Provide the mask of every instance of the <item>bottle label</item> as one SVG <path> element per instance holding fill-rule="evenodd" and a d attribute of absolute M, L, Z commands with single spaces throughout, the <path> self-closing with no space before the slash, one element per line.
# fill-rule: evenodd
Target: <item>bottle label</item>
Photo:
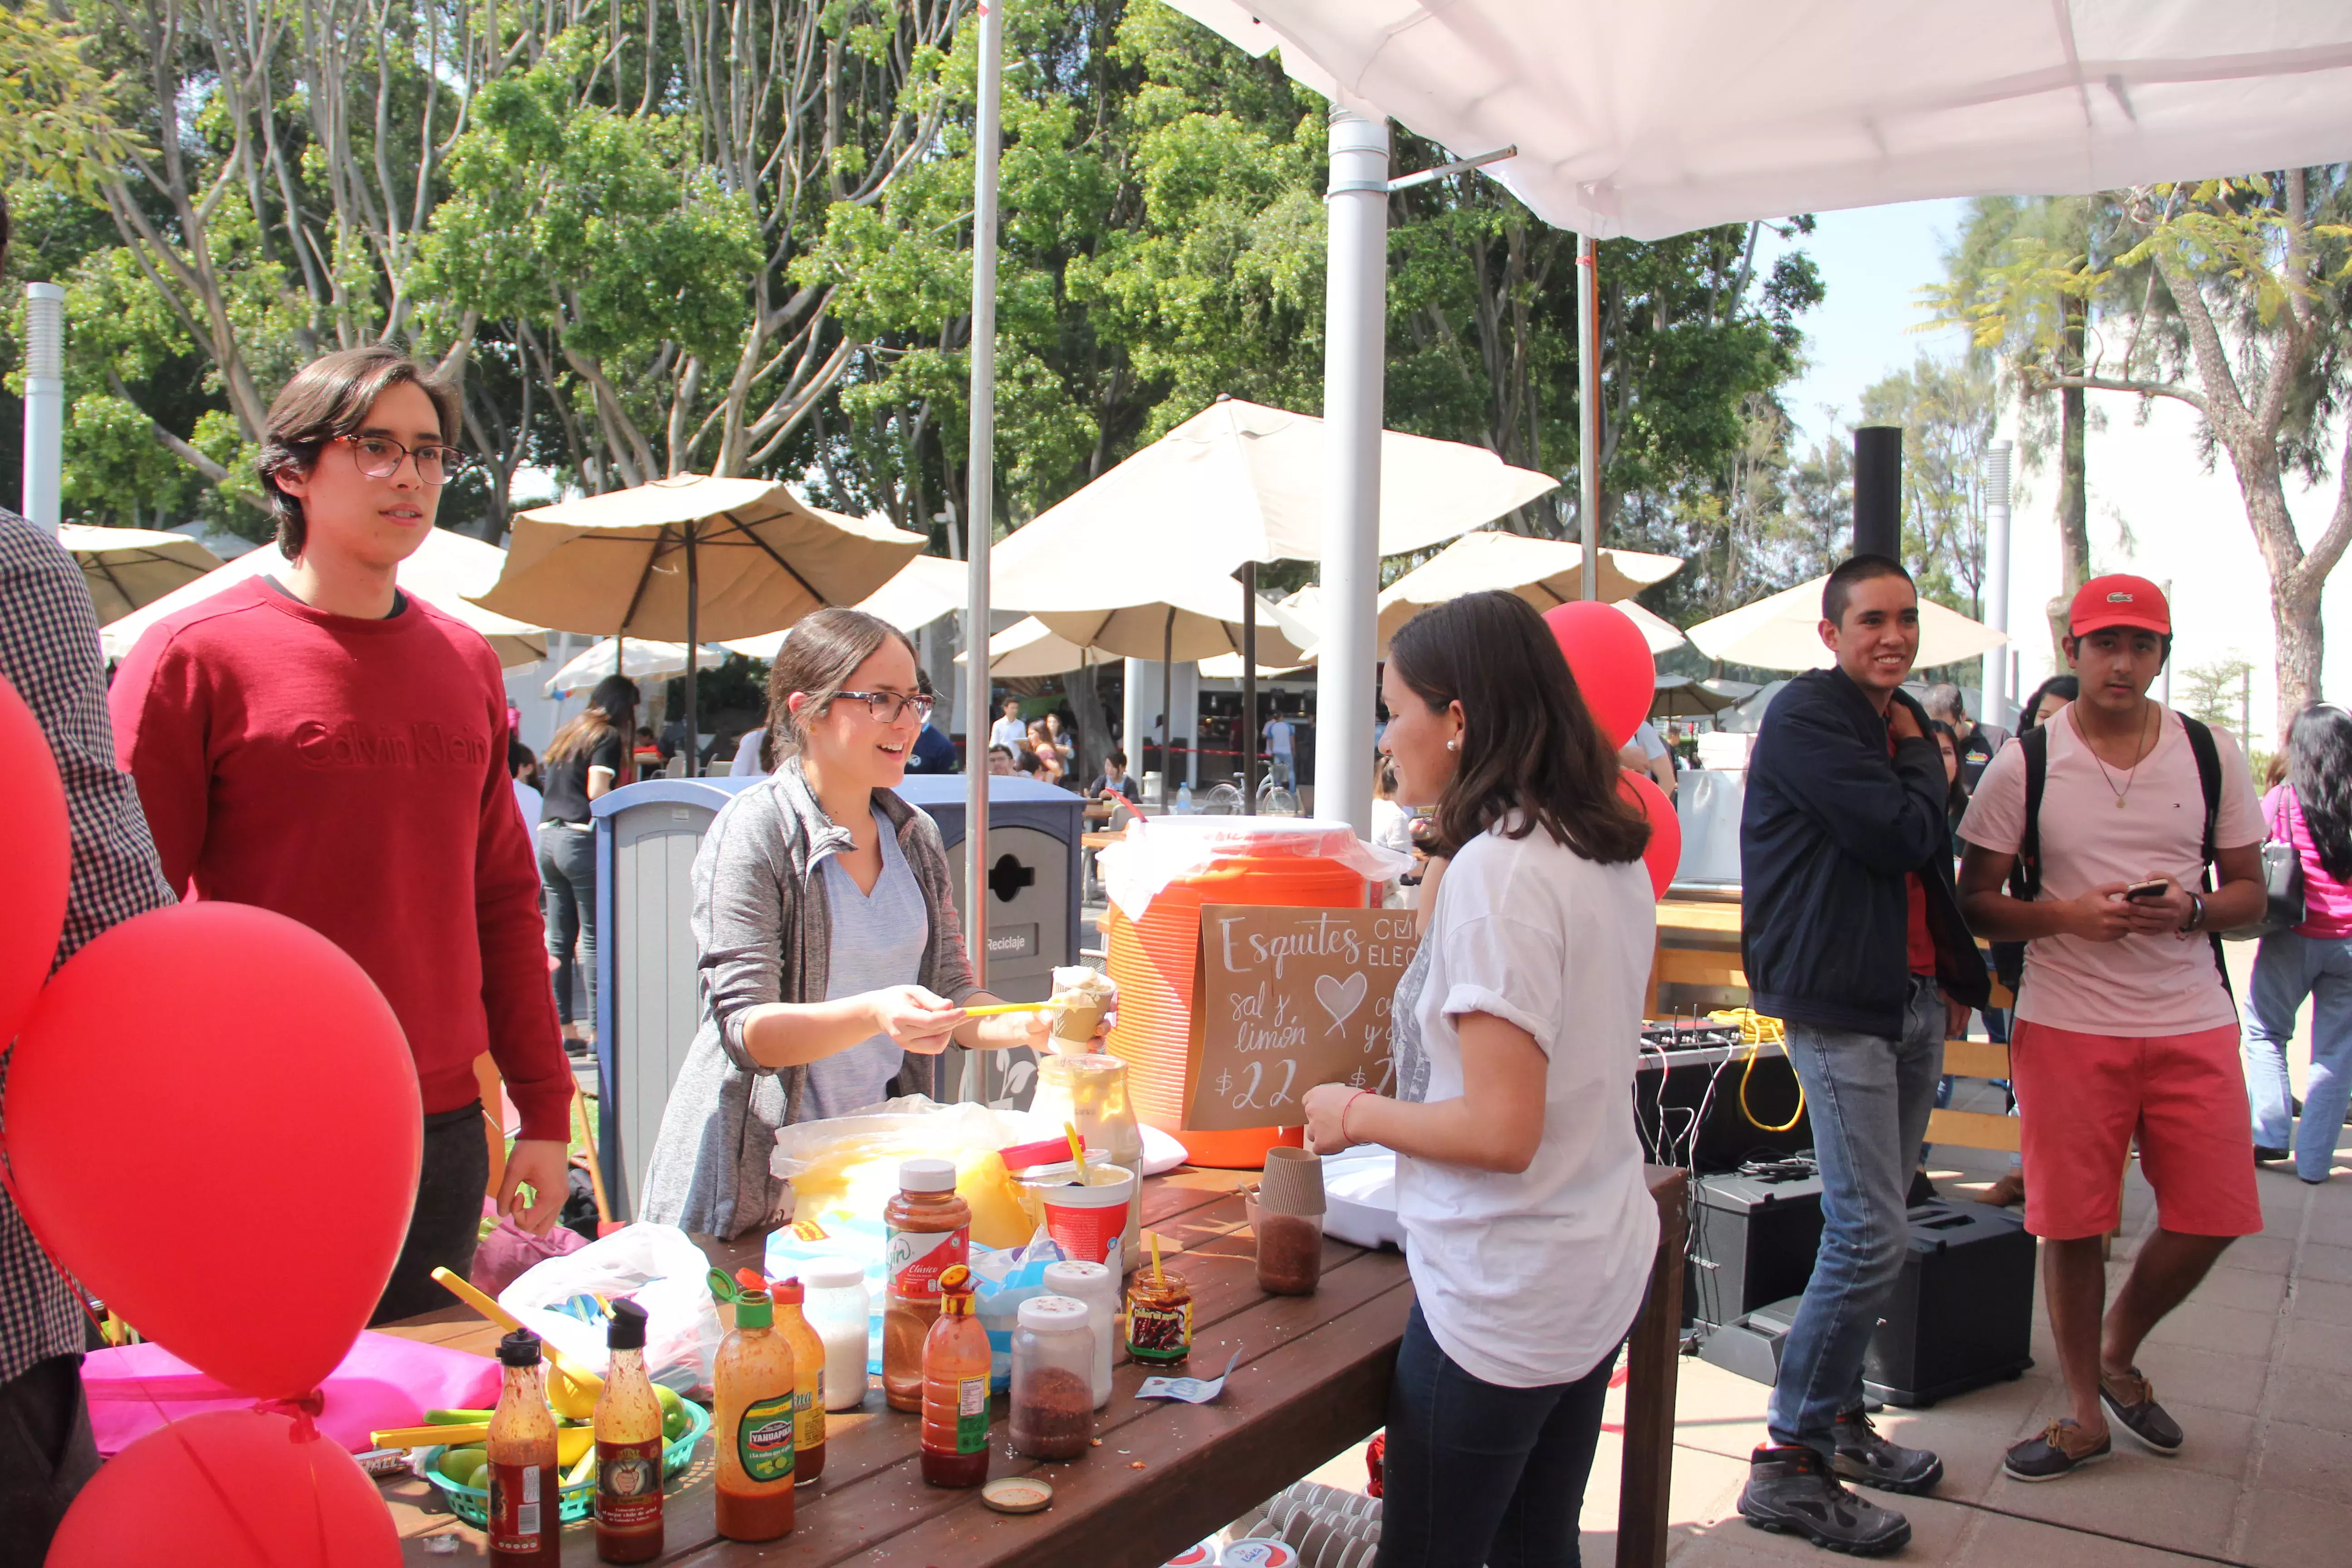
<path fill-rule="evenodd" d="M 659 1527 L 662 1515 L 662 1443 L 658 1436 L 637 1444 L 597 1440 L 595 1519 L 606 1530 L 633 1530 Z"/>
<path fill-rule="evenodd" d="M 545 1537 L 560 1527 L 552 1467 L 493 1463 L 487 1467 L 488 1497 L 488 1531 L 491 1552 L 533 1553 L 541 1550 Z"/>
<path fill-rule="evenodd" d="M 1129 1311 L 1128 1348 L 1131 1358 L 1150 1361 L 1176 1361 L 1189 1354 L 1192 1307 L 1189 1300 L 1173 1307 L 1148 1306 L 1130 1300 Z"/>
<path fill-rule="evenodd" d="M 737 1429 L 738 1458 L 746 1475 L 753 1482 L 772 1482 L 791 1478 L 794 1470 L 796 1396 L 780 1395 L 753 1403 L 744 1409 Z"/>
<path fill-rule="evenodd" d="M 825 1415 L 822 1389 L 822 1370 L 814 1387 L 797 1389 L 791 1403 L 794 1424 L 794 1446 L 802 1451 L 809 1451 L 822 1446 L 826 1440 Z"/>
<path fill-rule="evenodd" d="M 969 1226 L 938 1232 L 907 1232 L 892 1229 L 888 1232 L 887 1274 L 890 1289 L 903 1298 L 936 1300 L 940 1296 L 939 1277 L 950 1266 L 969 1264 Z"/>
<path fill-rule="evenodd" d="M 957 1452 L 961 1455 L 981 1452 L 987 1447 L 990 1425 L 990 1378 L 984 1375 L 960 1379 L 958 1384 Z"/>

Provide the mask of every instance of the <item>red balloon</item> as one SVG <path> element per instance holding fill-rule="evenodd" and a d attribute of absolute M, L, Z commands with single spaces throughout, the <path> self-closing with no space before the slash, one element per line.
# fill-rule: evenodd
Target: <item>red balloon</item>
<path fill-rule="evenodd" d="M 62 1521 L 47 1559 L 47 1568 L 144 1568 L 166 1560 L 177 1568 L 388 1568 L 403 1561 L 397 1531 L 378 1489 L 343 1448 L 285 1415 L 249 1410 L 202 1413 L 157 1428 L 121 1451 L 84 1488 Z"/>
<path fill-rule="evenodd" d="M 1569 665 L 1586 704 L 1612 747 L 1621 749 L 1631 742 L 1640 723 L 1646 718 L 1654 696 L 1655 666 L 1644 637 L 1632 619 L 1611 605 L 1595 600 L 1577 600 L 1553 607 L 1543 615 Z"/>
<path fill-rule="evenodd" d="M 0 1109 L 17 1192 L 35 1233 L 52 1256 L 145 1335 L 220 1382 L 258 1398 L 298 1398 L 319 1387 L 364 1327 L 395 1262 L 413 1207 L 421 1155 L 422 1108 L 412 1057 L 389 1005 L 352 959 L 309 927 L 263 909 L 202 901 L 149 912 L 110 929 L 76 953 L 45 989 L 17 1043 Z"/>
<path fill-rule="evenodd" d="M 1643 856 L 1656 898 L 1664 898 L 1678 868 L 1682 841 L 1678 815 L 1672 801 L 1650 776 L 1631 771 L 1620 769 L 1620 792 L 1643 815 L 1652 826 L 1651 837 Z"/>
<path fill-rule="evenodd" d="M 0 1043 L 15 1036 L 49 973 L 57 953 L 68 891 L 71 847 L 63 789 L 49 742 L 31 712 L 8 681 L 0 678 L 0 861 L 7 866 L 7 891 L 0 897 Z"/>

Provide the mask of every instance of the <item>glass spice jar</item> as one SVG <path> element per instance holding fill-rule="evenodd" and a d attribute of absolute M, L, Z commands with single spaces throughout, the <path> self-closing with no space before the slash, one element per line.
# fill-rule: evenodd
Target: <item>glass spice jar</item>
<path fill-rule="evenodd" d="M 1274 1295 L 1312 1295 L 1319 1283 L 1324 1221 L 1320 1215 L 1271 1214 L 1261 1208 L 1256 1231 L 1256 1271 L 1260 1288 Z"/>
<path fill-rule="evenodd" d="M 1153 1365 L 1177 1365 L 1189 1359 L 1193 1300 L 1187 1282 L 1177 1271 L 1142 1268 L 1135 1274 L 1128 1297 L 1127 1350 L 1131 1360 Z"/>
<path fill-rule="evenodd" d="M 1085 1453 L 1092 1436 L 1094 1403 L 1092 1389 L 1093 1337 L 1087 1304 L 1068 1296 L 1042 1296 L 1022 1303 L 1011 1348 L 1011 1425 L 1013 1447 L 1020 1453 L 1045 1460 L 1073 1460 Z"/>

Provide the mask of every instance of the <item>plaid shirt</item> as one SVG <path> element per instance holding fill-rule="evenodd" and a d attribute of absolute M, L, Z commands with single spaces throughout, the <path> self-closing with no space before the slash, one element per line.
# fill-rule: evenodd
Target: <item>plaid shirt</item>
<path fill-rule="evenodd" d="M 0 507 L 0 676 L 16 688 L 50 742 L 64 785 L 72 845 L 69 894 L 56 963 L 59 963 L 115 922 L 175 901 L 164 881 L 132 782 L 117 765 L 107 702 L 107 679 L 95 615 L 80 567 L 54 537 Z M 39 1361 L 84 1349 L 84 1325 L 72 1289 L 38 1247 L 14 1203 L 0 1192 L 0 1383 L 13 1379 Z"/>

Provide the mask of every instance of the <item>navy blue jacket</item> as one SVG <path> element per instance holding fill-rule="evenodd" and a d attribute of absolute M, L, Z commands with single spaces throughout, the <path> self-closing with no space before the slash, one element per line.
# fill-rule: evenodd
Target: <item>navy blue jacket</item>
<path fill-rule="evenodd" d="M 1907 976 L 1907 875 L 1921 875 L 1939 981 L 1947 995 L 1981 1007 L 1989 994 L 1988 973 L 1958 905 L 1946 806 L 1947 787 L 1938 744 L 1925 736 L 1927 716 L 1900 690 L 1893 699 L 1911 707 L 1924 734 L 1888 750 L 1888 725 L 1849 676 L 1834 668 L 1796 676 L 1770 705 L 1750 757 L 1741 825 L 1744 965 L 1758 1012 L 1793 1022 L 1897 1038 L 1902 1032 Z"/>
<path fill-rule="evenodd" d="M 945 773 L 956 772 L 957 755 L 952 741 L 933 725 L 926 721 L 912 746 L 907 771 L 929 773 Z"/>

